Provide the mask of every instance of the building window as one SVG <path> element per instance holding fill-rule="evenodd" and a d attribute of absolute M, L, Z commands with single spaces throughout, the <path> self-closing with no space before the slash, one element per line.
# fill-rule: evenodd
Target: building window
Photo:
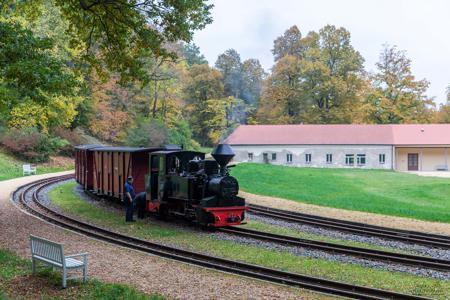
<path fill-rule="evenodd" d="M 353 165 L 354 163 L 354 155 L 352 154 L 346 154 L 345 160 L 345 164 L 348 165 Z"/>
<path fill-rule="evenodd" d="M 253 153 L 248 153 L 248 161 L 253 161 Z"/>
<path fill-rule="evenodd" d="M 287 163 L 292 163 L 292 154 L 288 154 L 287 153 L 286 158 Z"/>
<path fill-rule="evenodd" d="M 385 154 L 379 154 L 379 162 L 380 164 L 384 164 L 385 162 Z"/>
<path fill-rule="evenodd" d="M 364 154 L 358 154 L 357 157 L 357 165 L 365 165 L 366 163 L 366 155 Z"/>
<path fill-rule="evenodd" d="M 271 157 L 272 161 L 276 161 L 277 154 L 276 153 L 272 153 Z"/>
<path fill-rule="evenodd" d="M 305 161 L 307 164 L 311 163 L 312 155 L 313 154 L 305 154 Z"/>
<path fill-rule="evenodd" d="M 328 164 L 332 163 L 332 154 L 326 154 L 326 163 L 330 163 Z"/>
<path fill-rule="evenodd" d="M 268 163 L 268 153 L 263 153 L 263 161 L 264 163 Z"/>

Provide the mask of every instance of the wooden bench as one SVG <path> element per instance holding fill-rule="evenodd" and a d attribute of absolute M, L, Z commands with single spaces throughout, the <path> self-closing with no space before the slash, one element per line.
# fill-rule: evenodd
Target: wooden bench
<path fill-rule="evenodd" d="M 28 175 L 34 174 L 35 175 L 37 174 L 37 170 L 35 165 L 28 164 L 24 164 L 26 165 L 23 165 L 23 176 Z"/>
<path fill-rule="evenodd" d="M 87 278 L 87 269 L 88 265 L 87 258 L 88 253 L 83 253 L 65 256 L 64 253 L 64 245 L 48 240 L 36 236 L 30 235 L 33 274 L 36 274 L 37 262 L 41 262 L 45 264 L 62 270 L 62 284 L 63 288 L 67 288 L 67 279 L 83 278 L 83 282 L 86 282 Z M 83 273 L 83 277 L 68 277 L 68 270 L 82 269 Z M 75 257 L 82 257 L 82 260 L 75 259 Z"/>

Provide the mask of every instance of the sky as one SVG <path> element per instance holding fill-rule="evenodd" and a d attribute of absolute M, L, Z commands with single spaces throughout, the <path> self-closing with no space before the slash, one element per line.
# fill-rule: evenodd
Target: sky
<path fill-rule="evenodd" d="M 433 97 L 437 104 L 446 102 L 445 90 L 450 83 L 450 1 L 443 0 L 294 0 L 216 0 L 209 2 L 215 5 L 212 11 L 213 23 L 194 35 L 194 40 L 211 65 L 214 65 L 218 55 L 231 48 L 237 50 L 243 60 L 250 58 L 257 58 L 268 72 L 273 65 L 273 56 L 271 52 L 273 41 L 292 25 L 297 25 L 304 37 L 310 31 L 316 31 L 328 24 L 343 27 L 350 31 L 352 44 L 356 50 L 360 52 L 365 59 L 366 71 L 375 71 L 375 64 L 378 60 L 383 44 L 396 45 L 399 49 L 407 51 L 407 55 L 412 61 L 412 70 L 417 79 L 425 78 L 431 83 L 426 95 Z"/>

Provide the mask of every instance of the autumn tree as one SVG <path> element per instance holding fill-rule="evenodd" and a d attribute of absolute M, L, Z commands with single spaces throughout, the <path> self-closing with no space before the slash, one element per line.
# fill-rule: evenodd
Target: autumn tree
<path fill-rule="evenodd" d="M 263 81 L 266 75 L 265 71 L 260 63 L 258 59 L 246 59 L 242 64 L 242 89 L 240 94 L 240 98 L 244 100 L 248 104 L 252 106 L 256 106 L 259 101 L 261 94 Z"/>
<path fill-rule="evenodd" d="M 258 121 L 262 123 L 277 124 L 297 123 L 302 110 L 301 104 L 299 100 L 301 96 L 300 82 L 301 78 L 301 67 L 299 58 L 291 55 L 286 55 L 278 61 L 272 69 L 272 73 L 265 82 L 265 86 L 256 116 Z"/>
<path fill-rule="evenodd" d="M 77 114 L 76 108 L 83 99 L 80 95 L 80 82 L 72 71 L 66 65 L 64 60 L 54 55 L 52 51 L 54 47 L 53 39 L 37 37 L 31 30 L 23 28 L 19 23 L 12 19 L 8 21 L 0 18 L 0 78 L 0 122 L 16 128 L 35 127 L 46 133 L 53 127 L 69 127 Z"/>
<path fill-rule="evenodd" d="M 368 117 L 370 122 L 382 124 L 415 123 L 425 123 L 430 121 L 431 113 L 430 109 L 433 105 L 433 101 L 425 94 L 429 84 L 426 79 L 416 80 L 411 70 L 411 60 L 406 56 L 406 52 L 398 50 L 395 46 L 391 47 L 386 44 L 383 50 L 376 65 L 378 71 L 372 76 L 373 88 L 373 92 L 369 95 L 367 100 L 370 105 Z"/>
<path fill-rule="evenodd" d="M 434 121 L 438 123 L 450 123 L 450 83 L 446 90 L 447 96 L 446 103 L 440 105 L 439 109 L 436 113 L 436 116 Z"/>
<path fill-rule="evenodd" d="M 362 103 L 362 92 L 364 88 L 363 71 L 363 58 L 353 47 L 350 42 L 350 34 L 346 29 L 328 25 L 318 32 L 311 32 L 303 39 L 296 26 L 292 27 L 282 36 L 275 40 L 273 53 L 276 59 L 276 63 L 266 83 L 257 115 L 259 122 L 280 123 L 351 123 L 355 117 L 355 111 Z"/>
<path fill-rule="evenodd" d="M 145 78 L 147 74 L 144 69 L 145 65 L 141 58 L 156 57 L 176 57 L 175 53 L 166 49 L 165 44 L 180 41 L 189 42 L 192 38 L 194 31 L 201 29 L 206 25 L 212 22 L 210 15 L 211 5 L 202 0 L 185 1 L 181 0 L 165 1 L 143 0 L 110 1 L 100 0 L 54 0 L 53 2 L 58 6 L 64 19 L 68 21 L 67 37 L 72 46 L 77 46 L 86 49 L 83 56 L 83 61 L 96 68 L 98 74 L 104 74 L 105 68 L 121 75 L 121 81 L 127 81 Z M 1 12 L 6 13 L 12 10 L 16 13 L 24 13 L 30 18 L 39 13 L 43 0 L 25 1 L 8 0 L 0 2 Z"/>
<path fill-rule="evenodd" d="M 121 141 L 126 135 L 126 125 L 129 125 L 132 118 L 129 113 L 132 102 L 132 95 L 124 88 L 117 84 L 117 78 L 112 77 L 106 82 L 101 82 L 94 72 L 91 81 L 91 101 L 93 108 L 93 116 L 89 123 L 86 127 L 88 128 L 90 133 L 100 139 L 109 143 L 116 143 Z"/>
<path fill-rule="evenodd" d="M 212 69 L 206 64 L 200 65 L 193 65 L 189 71 L 189 75 L 185 87 L 185 93 L 188 103 L 187 109 L 194 136 L 202 145 L 211 145 L 218 142 L 226 126 L 226 112 L 228 101 L 224 96 L 224 87 L 222 81 L 222 75 L 219 71 Z"/>
<path fill-rule="evenodd" d="M 208 63 L 206 59 L 202 53 L 201 55 L 200 48 L 194 43 L 185 43 L 181 45 L 181 55 L 185 58 L 186 62 L 189 67 L 195 64 L 206 64 Z"/>
<path fill-rule="evenodd" d="M 242 87 L 242 64 L 240 56 L 237 51 L 233 49 L 229 49 L 219 56 L 214 66 L 223 74 L 224 87 L 224 91 L 227 96 L 232 96 L 236 98 L 240 98 L 240 94 Z"/>
<path fill-rule="evenodd" d="M 293 56 L 300 58 L 303 52 L 302 47 L 303 49 L 302 42 L 302 36 L 300 31 L 296 25 L 292 26 L 292 27 L 285 31 L 283 35 L 277 38 L 274 42 L 274 47 L 272 51 L 275 61 L 277 61 L 284 57 L 288 55 Z"/>

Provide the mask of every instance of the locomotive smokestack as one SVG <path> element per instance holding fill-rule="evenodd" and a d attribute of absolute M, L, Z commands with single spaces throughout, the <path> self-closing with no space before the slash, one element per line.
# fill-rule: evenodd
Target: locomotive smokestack
<path fill-rule="evenodd" d="M 219 165 L 221 170 L 221 174 L 225 173 L 226 166 L 232 159 L 235 155 L 235 154 L 232 149 L 228 144 L 218 144 L 212 152 L 211 154 L 212 156 L 216 161 Z"/>

